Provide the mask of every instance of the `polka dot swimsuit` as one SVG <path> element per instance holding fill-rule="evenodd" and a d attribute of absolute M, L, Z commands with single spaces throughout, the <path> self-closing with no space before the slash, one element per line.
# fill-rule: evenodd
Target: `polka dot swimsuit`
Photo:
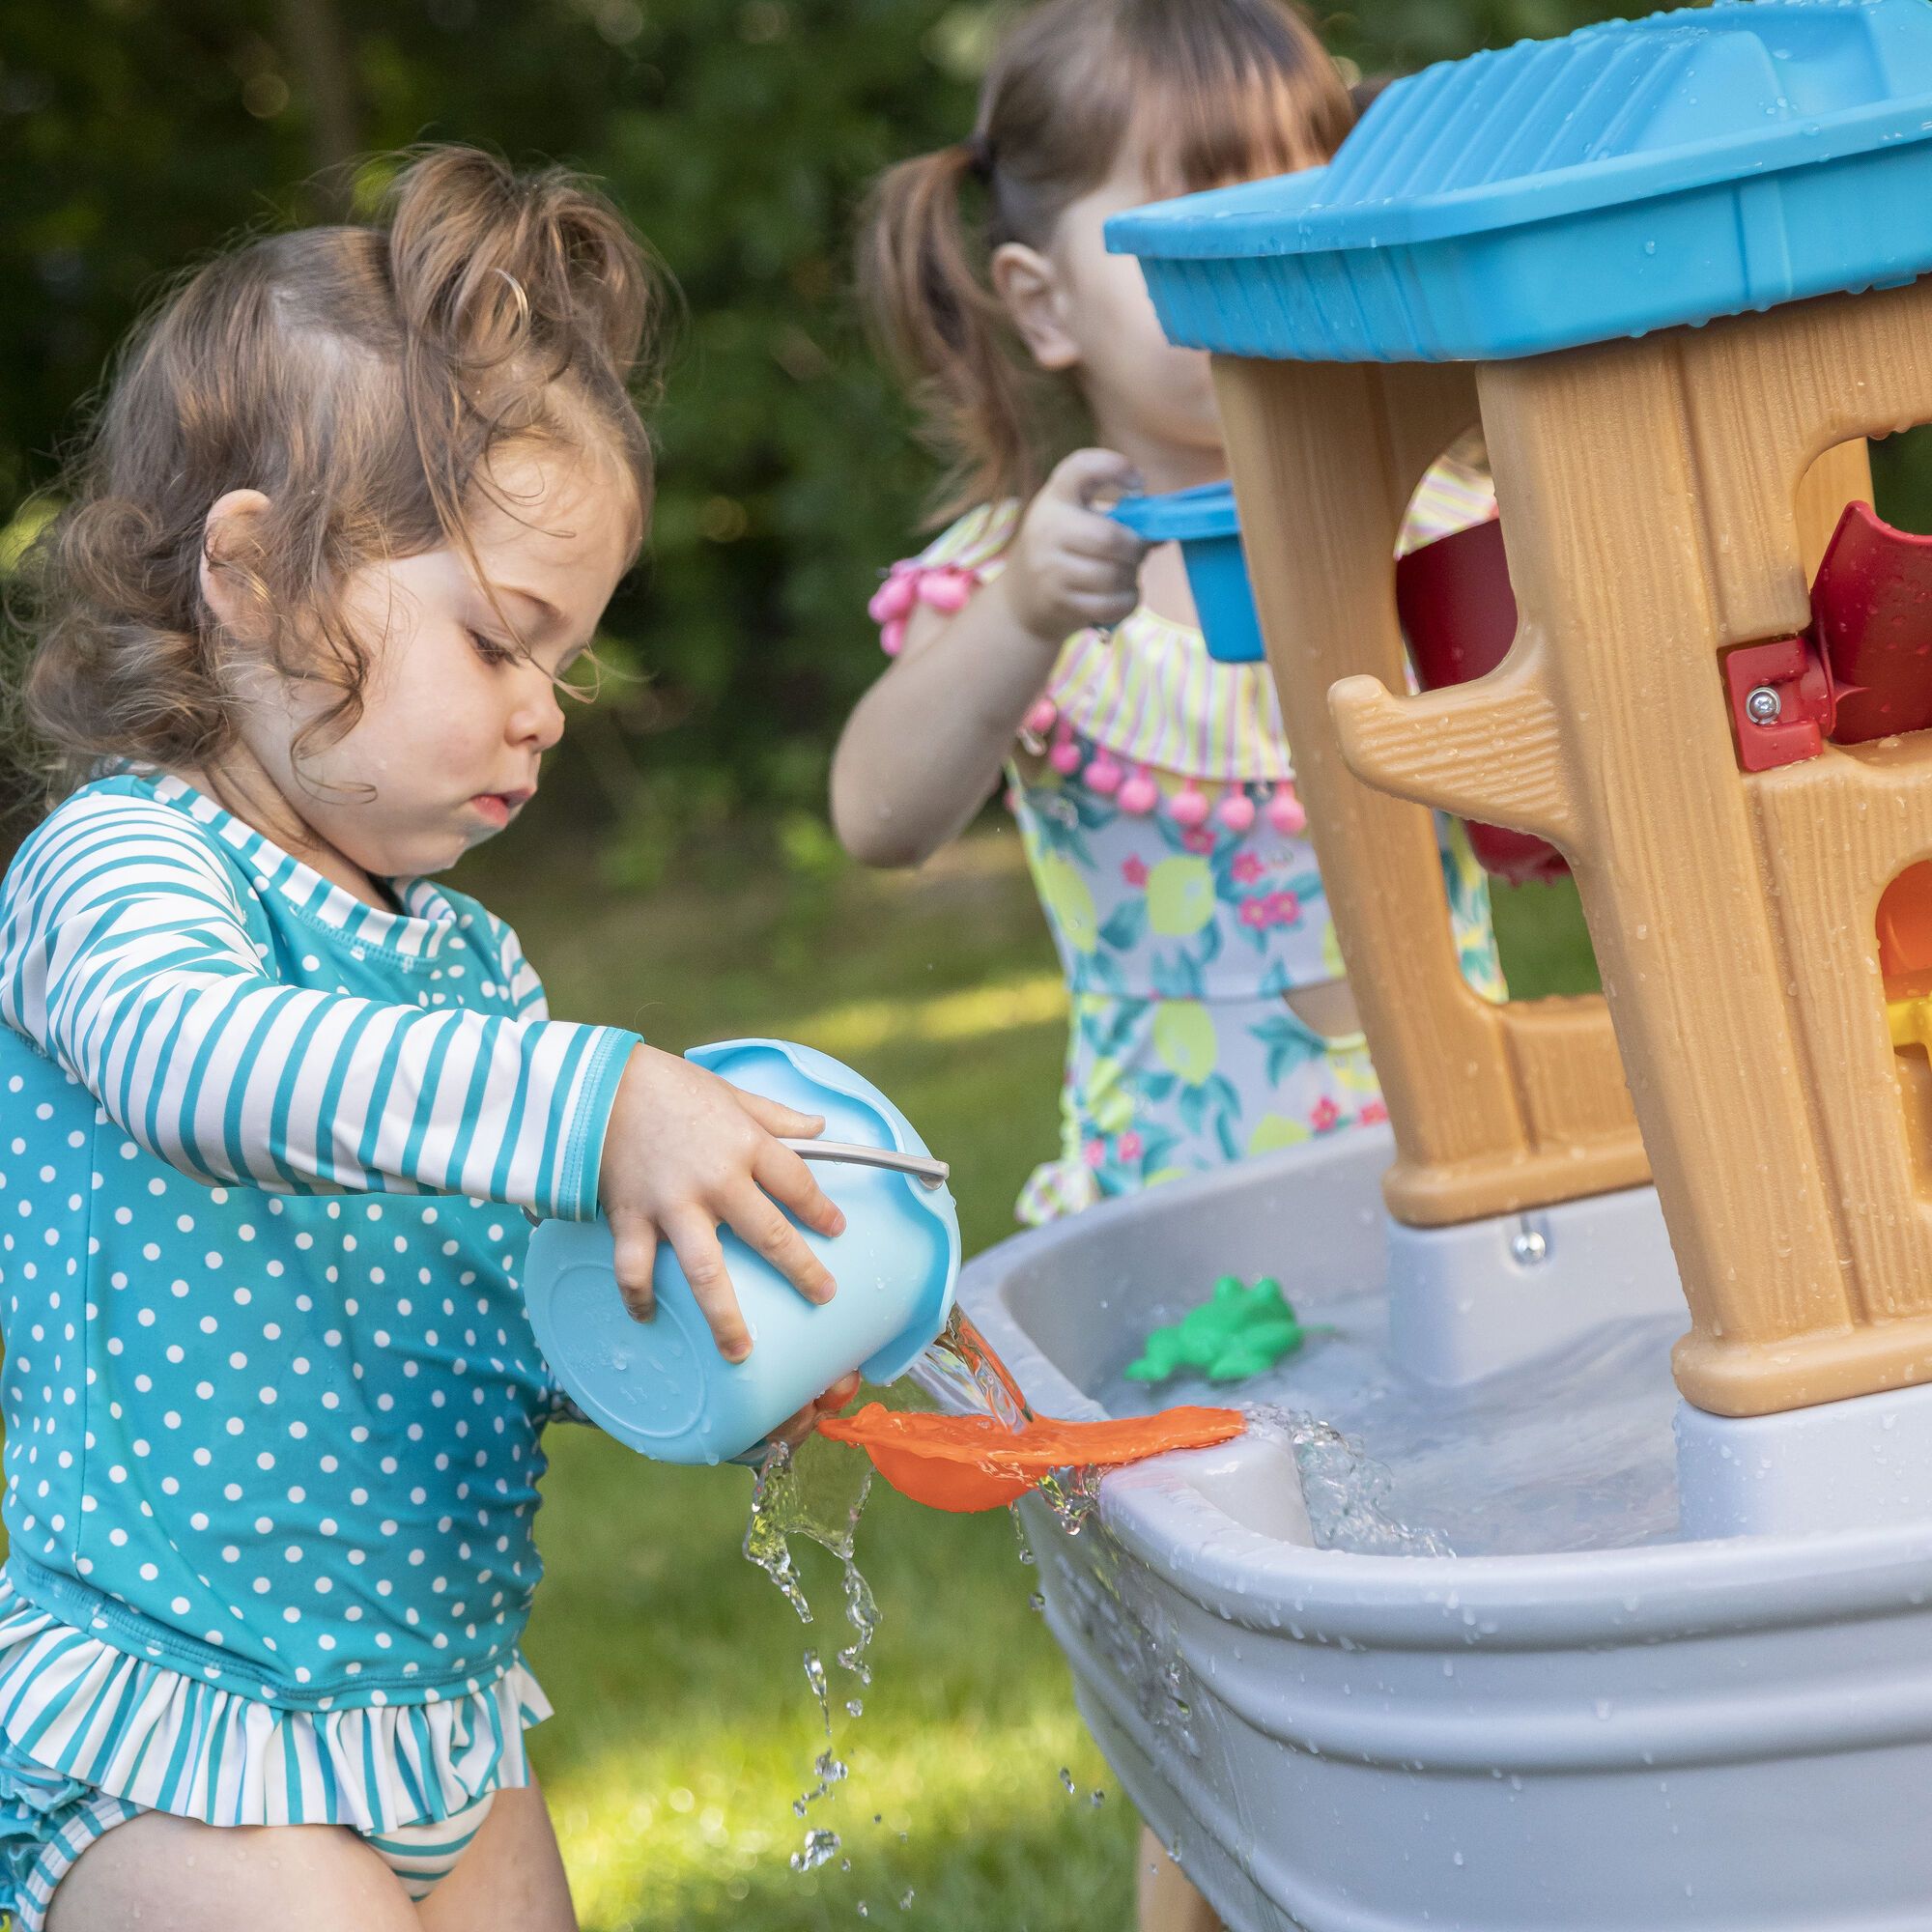
<path fill-rule="evenodd" d="M 9 872 L 0 917 L 0 1314 L 4 1315 L 8 1599 L 144 1664 L 286 1712 L 319 1713 L 475 1696 L 511 1667 L 540 1570 L 532 1541 L 543 1428 L 561 1404 L 531 1338 L 516 1286 L 530 1209 L 581 1219 L 592 1215 L 603 1127 L 633 1035 L 552 1022 L 512 935 L 472 902 L 418 881 L 399 888 L 402 913 L 366 908 L 174 780 L 131 773 L 86 788 L 43 825 Z"/>

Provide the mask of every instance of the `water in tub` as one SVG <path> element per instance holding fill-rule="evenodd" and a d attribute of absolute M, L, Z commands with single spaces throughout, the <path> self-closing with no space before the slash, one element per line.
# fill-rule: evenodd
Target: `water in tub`
<path fill-rule="evenodd" d="M 1673 1539 L 1678 1530 L 1669 1351 L 1684 1325 L 1680 1315 L 1608 1324 L 1528 1365 L 1452 1391 L 1430 1388 L 1404 1376 L 1387 1357 L 1385 1303 L 1380 1293 L 1344 1293 L 1332 1299 L 1283 1268 L 1298 1307 L 1337 1332 L 1316 1338 L 1263 1376 L 1231 1387 L 1184 1376 L 1151 1388 L 1118 1373 L 1092 1393 L 1112 1415 L 1135 1414 L 1176 1403 L 1234 1400 L 1290 1436 L 1322 1545 L 1376 1553 L 1453 1553 L 1463 1557 L 1627 1547 Z M 1148 1322 L 1174 1321 L 1184 1307 L 1146 1309 Z M 1133 1337 L 1122 1337 L 1120 1370 L 1138 1352 Z"/>

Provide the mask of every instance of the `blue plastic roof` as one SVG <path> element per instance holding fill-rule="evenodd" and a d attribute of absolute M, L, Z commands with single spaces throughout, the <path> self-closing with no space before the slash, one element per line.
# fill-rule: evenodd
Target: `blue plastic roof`
<path fill-rule="evenodd" d="M 1932 266 L 1932 4 L 1918 0 L 1735 0 L 1730 3 L 1609 23 L 1435 67 L 1387 88 L 1329 167 L 1131 211 L 1109 223 L 1109 245 L 1141 256 L 1169 334 L 1199 346 L 1311 359 L 1423 359 L 1528 354 L 1831 292 L 1912 279 Z"/>

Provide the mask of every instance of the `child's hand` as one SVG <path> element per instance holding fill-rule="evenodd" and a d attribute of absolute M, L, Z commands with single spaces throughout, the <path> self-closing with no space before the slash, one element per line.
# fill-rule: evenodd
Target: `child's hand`
<path fill-rule="evenodd" d="M 669 1240 L 722 1354 L 730 1362 L 745 1359 L 753 1347 L 724 1264 L 717 1228 L 725 1223 L 752 1248 L 783 1272 L 808 1299 L 822 1304 L 835 1294 L 834 1280 L 780 1208 L 788 1208 L 811 1229 L 828 1236 L 843 1232 L 844 1215 L 818 1188 L 806 1163 L 776 1137 L 813 1137 L 825 1122 L 749 1093 L 679 1057 L 641 1045 L 634 1051 L 618 1088 L 606 1136 L 600 1178 L 600 1196 L 614 1237 L 616 1276 L 629 1310 L 641 1321 L 653 1313 L 652 1274 L 660 1238 Z"/>
<path fill-rule="evenodd" d="M 1138 476 L 1124 458 L 1107 449 L 1080 449 L 1060 463 L 1028 508 L 1009 552 L 1006 569 L 992 587 L 1003 592 L 1018 624 L 1055 651 L 1070 635 L 1088 627 L 1110 629 L 1127 616 L 1139 602 L 1138 570 L 1146 547 L 1138 535 L 1092 505 L 1096 497 L 1124 496 L 1141 487 Z"/>

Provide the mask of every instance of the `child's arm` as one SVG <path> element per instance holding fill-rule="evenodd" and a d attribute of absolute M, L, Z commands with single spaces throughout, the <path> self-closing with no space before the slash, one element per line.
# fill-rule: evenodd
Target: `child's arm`
<path fill-rule="evenodd" d="M 832 817 L 841 841 L 861 862 L 877 866 L 917 865 L 959 834 L 991 791 L 1027 710 L 1039 695 L 1065 639 L 1084 627 L 1116 625 L 1135 608 L 1142 542 L 1122 526 L 1091 506 L 1097 496 L 1124 494 L 1136 482 L 1124 459 L 1106 450 L 1084 450 L 1063 461 L 1029 507 L 1004 558 L 1005 569 L 952 617 L 923 609 L 912 618 L 901 654 L 857 706 L 839 740 L 832 776 Z"/>
<path fill-rule="evenodd" d="M 263 971 L 230 873 L 176 810 L 111 794 L 72 801 L 42 829 L 10 876 L 0 934 L 0 1018 L 32 1040 L 92 1093 L 112 1121 L 153 1153 L 196 1178 L 292 1192 L 432 1190 L 490 1200 L 581 1221 L 599 1212 L 601 1176 L 613 1226 L 661 1228 L 706 1283 L 704 1302 L 722 1345 L 745 1339 L 718 1252 L 712 1208 L 816 1300 L 830 1296 L 831 1279 L 779 1209 L 765 1188 L 825 1235 L 843 1224 L 801 1162 L 771 1136 L 813 1134 L 823 1123 L 750 1095 L 619 1029 L 394 1005 L 279 983 Z M 526 1014 L 544 1010 L 533 974 L 506 957 L 511 996 Z M 676 1155 L 663 1174 L 652 1165 L 661 1151 Z"/>

